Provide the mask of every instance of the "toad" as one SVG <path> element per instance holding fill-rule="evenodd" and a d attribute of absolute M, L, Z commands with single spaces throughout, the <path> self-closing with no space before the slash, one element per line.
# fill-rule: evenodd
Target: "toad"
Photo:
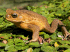
<path fill-rule="evenodd" d="M 67 30 L 64 25 L 60 20 L 56 19 L 53 20 L 51 26 L 49 24 L 46 18 L 43 16 L 39 14 L 32 11 L 26 10 L 18 10 L 14 11 L 11 9 L 7 9 L 6 12 L 7 12 L 6 16 L 6 20 L 7 20 L 13 23 L 18 27 L 24 29 L 28 31 L 32 31 L 33 32 L 32 39 L 31 38 L 30 42 L 33 41 L 37 41 L 39 36 L 39 31 L 43 31 L 42 30 L 49 33 L 54 33 L 58 26 L 58 24 L 61 28 L 65 38 L 69 35 L 70 35 L 70 34 Z"/>

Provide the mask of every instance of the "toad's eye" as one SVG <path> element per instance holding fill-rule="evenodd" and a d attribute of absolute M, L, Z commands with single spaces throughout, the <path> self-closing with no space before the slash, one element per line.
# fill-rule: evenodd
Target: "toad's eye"
<path fill-rule="evenodd" d="M 13 18 L 17 18 L 17 14 L 15 13 L 13 14 L 12 15 Z"/>

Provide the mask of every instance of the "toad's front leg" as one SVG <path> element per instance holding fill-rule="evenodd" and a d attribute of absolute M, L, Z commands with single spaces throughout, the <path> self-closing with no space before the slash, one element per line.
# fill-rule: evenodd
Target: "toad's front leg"
<path fill-rule="evenodd" d="M 30 41 L 30 42 L 34 42 L 38 40 L 39 36 L 39 32 L 40 30 L 39 26 L 31 24 L 28 24 L 28 29 L 32 30 L 33 33 L 32 38 Z"/>

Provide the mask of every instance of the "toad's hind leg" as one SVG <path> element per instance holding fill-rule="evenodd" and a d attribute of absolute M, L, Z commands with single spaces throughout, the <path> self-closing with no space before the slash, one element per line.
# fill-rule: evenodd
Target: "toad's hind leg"
<path fill-rule="evenodd" d="M 54 19 L 51 25 L 51 28 L 50 25 L 47 23 L 45 30 L 50 33 L 54 33 L 58 26 L 58 25 L 62 27 L 61 28 L 65 38 L 69 35 L 70 35 L 70 34 L 67 30 L 64 25 L 60 20 L 56 19 Z"/>

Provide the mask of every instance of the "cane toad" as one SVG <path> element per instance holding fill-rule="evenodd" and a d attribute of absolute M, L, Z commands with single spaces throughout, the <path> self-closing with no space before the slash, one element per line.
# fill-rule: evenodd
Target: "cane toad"
<path fill-rule="evenodd" d="M 30 31 L 34 32 L 33 33 L 32 38 L 33 39 L 29 41 L 37 41 L 39 36 L 39 31 L 43 30 L 44 31 L 50 33 L 54 33 L 58 26 L 58 25 L 61 26 L 62 31 L 64 35 L 64 37 L 67 37 L 69 34 L 70 36 L 70 34 L 66 29 L 64 25 L 60 20 L 56 19 L 54 19 L 51 25 L 51 27 L 49 24 L 46 18 L 43 16 L 32 11 L 26 10 L 18 10 L 14 11 L 11 9 L 7 9 L 6 12 L 7 12 L 6 16 L 6 20 L 7 20 L 14 23 L 17 27 Z"/>

